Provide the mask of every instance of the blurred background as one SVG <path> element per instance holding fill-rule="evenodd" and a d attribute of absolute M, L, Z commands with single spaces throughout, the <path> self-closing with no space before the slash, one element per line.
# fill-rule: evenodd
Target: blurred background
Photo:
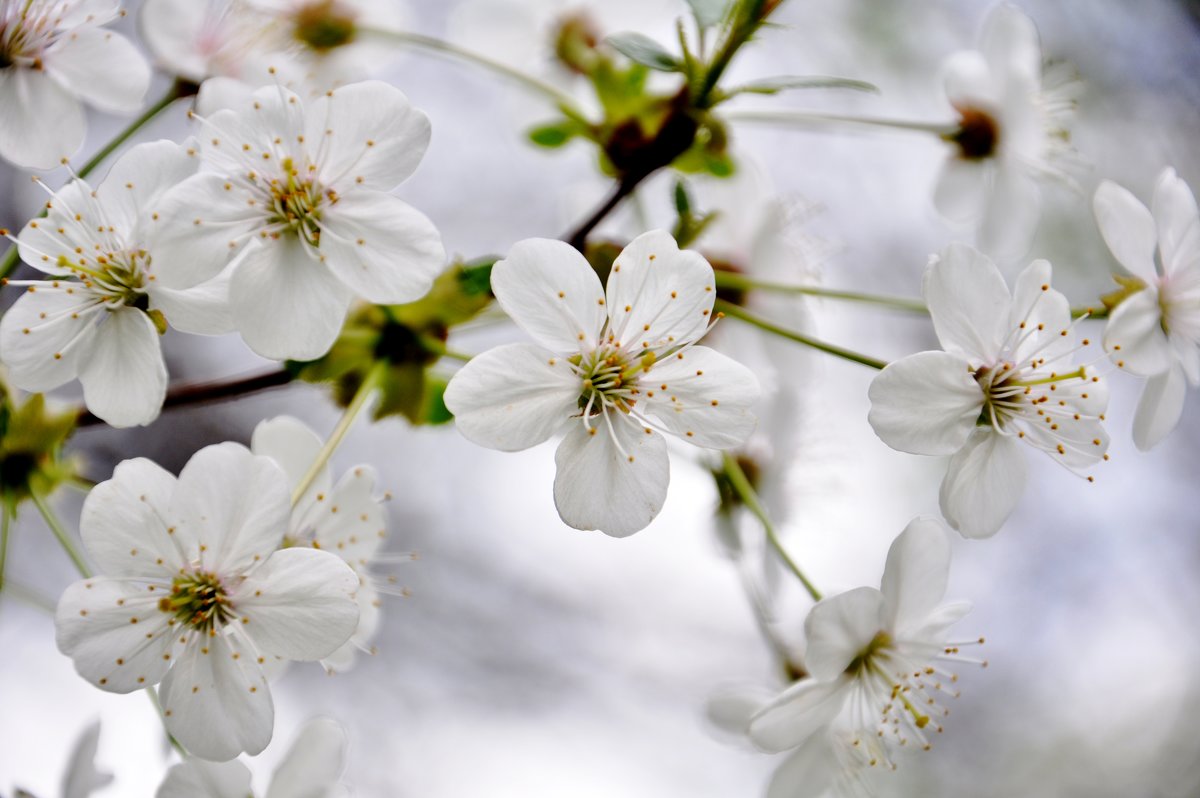
<path fill-rule="evenodd" d="M 344 781 L 360 796 L 750 796 L 761 794 L 778 761 L 709 723 L 705 709 L 713 690 L 738 683 L 780 688 L 781 678 L 714 521 L 718 498 L 702 452 L 673 449 L 671 495 L 656 522 L 628 540 L 572 530 L 558 520 L 551 496 L 554 442 L 512 455 L 474 447 L 449 427 L 419 428 L 391 419 L 357 426 L 334 458 L 335 471 L 370 462 L 394 497 L 388 507 L 392 549 L 419 551 L 420 560 L 393 570 L 411 596 L 387 599 L 376 653 L 347 673 L 329 677 L 316 665 L 295 665 L 275 684 L 276 739 L 251 765 L 259 792 L 304 719 L 324 715 L 344 723 L 351 741 Z M 960 671 L 962 694 L 932 752 L 907 758 L 886 785 L 889 794 L 933 796 L 1200 796 L 1200 554 L 1200 404 L 1193 393 L 1177 431 L 1149 455 L 1134 449 L 1128 432 L 1140 385 L 1114 372 L 1109 418 L 1112 458 L 1089 484 L 1030 450 L 1030 481 L 1020 508 L 992 541 L 957 541 L 948 597 L 971 599 L 976 609 L 957 627 L 965 639 L 984 634 L 989 668 Z M 1078 176 L 1083 192 L 1051 187 L 1031 256 L 1052 260 L 1056 285 L 1076 304 L 1094 304 L 1116 268 L 1096 229 L 1089 199 L 1100 178 L 1116 180 L 1147 202 L 1160 169 L 1169 165 L 1200 188 L 1200 34 L 1195 3 L 1176 0 L 1021 0 L 1041 30 L 1045 57 L 1073 63 L 1084 82 L 1073 142 L 1092 165 Z M 797 279 L 818 273 L 825 286 L 916 297 L 928 254 L 969 235 L 938 218 L 929 199 L 947 146 L 929 134 L 887 130 L 814 132 L 744 123 L 731 127 L 741 169 L 732 185 L 694 180 L 695 196 L 726 208 L 726 239 L 696 244 L 722 250 L 777 202 Z M 553 114 L 510 82 L 466 64 L 408 53 L 379 69 L 433 119 L 433 142 L 419 170 L 397 193 L 435 220 L 452 255 L 504 254 L 518 239 L 561 236 L 609 191 L 586 146 L 538 150 L 523 131 Z M 944 461 L 895 453 L 875 438 L 866 420 L 870 369 L 777 344 L 764 350 L 771 373 L 803 394 L 768 417 L 789 431 L 774 438 L 781 526 L 793 555 L 825 593 L 878 582 L 890 540 L 917 514 L 935 514 Z M 734 64 L 732 79 L 826 73 L 871 81 L 880 96 L 804 91 L 729 107 L 791 107 L 939 122 L 954 119 L 940 86 L 939 65 L 951 52 L 971 48 L 990 3 L 971 0 L 790 0 Z M 72 741 L 93 718 L 103 720 L 98 759 L 117 779 L 101 796 L 151 796 L 169 762 L 150 701 L 93 690 L 55 649 L 52 616 L 26 601 L 0 594 L 0 795 L 20 786 L 43 798 L 55 795 Z M 583 8 L 610 32 L 637 29 L 671 43 L 672 19 L 688 11 L 682 0 L 474 0 L 409 0 L 412 29 L 467 45 L 582 93 L 553 67 L 547 35 L 564 12 Z M 326 435 L 338 416 L 322 389 L 299 385 L 219 405 L 168 411 L 146 430 L 83 429 L 70 443 L 93 479 L 104 480 L 119 460 L 146 455 L 174 472 L 203 444 L 247 439 L 258 420 L 288 412 Z M 843 303 L 805 302 L 794 317 L 825 339 L 889 360 L 936 344 L 927 318 Z M 14 531 L 8 574 L 52 601 L 77 577 L 36 513 L 25 511 Z M 165 344 L 173 380 L 208 380 L 268 368 L 234 336 L 204 340 L 171 334 Z M 26 175 L 0 164 L 0 226 L 19 228 L 43 199 Z M 670 179 L 639 192 L 639 214 L 626 212 L 603 229 L 610 237 L 632 237 L 639 219 L 668 225 Z M 780 632 L 798 642 L 808 602 L 793 585 L 779 587 Z M 474 352 L 520 335 L 501 323 L 453 340 L 459 350 Z M 153 123 L 139 138 L 182 138 L 188 130 L 182 104 Z M 127 121 L 95 114 L 85 151 L 93 152 Z M 53 503 L 74 529 L 82 496 L 61 490 Z M 124 26 L 136 31 L 137 2 Z"/>

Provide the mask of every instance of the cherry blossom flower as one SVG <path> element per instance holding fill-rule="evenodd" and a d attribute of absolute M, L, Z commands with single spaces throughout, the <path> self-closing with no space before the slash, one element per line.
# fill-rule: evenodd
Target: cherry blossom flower
<path fill-rule="evenodd" d="M 556 453 L 555 503 L 564 522 L 577 529 L 598 529 L 612 536 L 627 536 L 645 527 L 661 509 L 670 476 L 664 432 L 701 447 L 730 448 L 744 443 L 756 424 L 750 409 L 760 393 L 757 380 L 749 370 L 716 351 L 695 344 L 709 328 L 715 293 L 711 266 L 697 253 L 679 250 L 670 234 L 653 230 L 632 241 L 615 260 L 606 291 L 584 257 L 564 242 L 541 239 L 522 240 L 492 271 L 492 287 L 501 306 L 537 343 L 500 346 L 472 359 L 449 383 L 444 398 L 462 433 L 475 443 L 508 452 L 529 448 L 564 430 L 566 434 Z"/>
<path fill-rule="evenodd" d="M 275 770 L 264 798 L 339 798 L 348 794 L 339 783 L 345 757 L 346 733 L 338 723 L 326 718 L 307 723 Z M 219 763 L 190 758 L 171 768 L 155 794 L 156 798 L 246 798 L 253 796 L 250 770 L 239 760 Z"/>
<path fill-rule="evenodd" d="M 1187 384 L 1200 385 L 1200 214 L 1190 188 L 1168 167 L 1158 178 L 1150 211 L 1127 190 L 1107 180 L 1100 185 L 1094 197 L 1094 208 L 1100 230 L 1113 255 L 1132 274 L 1134 291 L 1112 311 L 1104 336 L 1104 346 L 1118 367 L 1148 379 L 1135 416 L 1133 438 L 1139 449 L 1148 450 L 1159 443 L 1177 424 L 1182 413 Z"/>
<path fill-rule="evenodd" d="M 1070 469 L 1081 472 L 1107 456 L 1108 437 L 1102 424 L 1107 403 L 1107 383 L 1087 366 L 1071 362 L 1077 347 L 1067 299 L 1050 287 L 1051 265 L 1043 260 L 1034 261 L 1018 277 L 1011 295 L 997 267 L 985 256 L 965 245 L 953 244 L 932 259 L 924 277 L 924 293 L 938 338 L 946 351 L 926 351 L 906 357 L 885 367 L 871 384 L 869 420 L 877 435 L 893 449 L 923 455 L 952 455 L 940 494 L 941 511 L 949 523 L 967 537 L 987 537 L 998 531 L 1019 500 L 1025 484 L 1026 468 L 1020 441 L 1045 452 Z"/>
<path fill-rule="evenodd" d="M 263 667 L 267 657 L 310 661 L 330 655 L 351 636 L 359 619 L 354 594 L 358 581 L 350 567 L 333 555 L 308 548 L 277 549 L 288 522 L 290 507 L 284 472 L 268 458 L 256 457 L 239 444 L 227 443 L 206 447 L 194 455 L 177 478 L 141 457 L 119 464 L 112 479 L 93 488 L 85 502 L 80 525 L 84 545 L 104 575 L 88 578 L 69 586 L 59 601 L 56 618 L 58 648 L 73 659 L 78 674 L 106 691 L 126 693 L 161 683 L 159 693 L 167 729 L 193 756 L 227 761 L 242 752 L 257 754 L 271 741 L 274 709 Z"/>
<path fill-rule="evenodd" d="M 382 499 L 373 497 L 377 474 L 370 466 L 358 465 L 334 483 L 328 467 L 323 468 L 293 508 L 288 530 L 283 540 L 283 547 L 302 546 L 327 551 L 344 560 L 355 572 L 360 582 L 355 595 L 359 606 L 359 623 L 354 633 L 344 645 L 321 661 L 328 671 L 344 671 L 352 667 L 358 651 L 368 651 L 379 622 L 381 593 L 395 592 L 389 583 L 374 576 L 368 567 L 389 558 L 377 554 L 386 537 L 386 522 Z M 285 415 L 258 423 L 253 433 L 251 448 L 253 454 L 270 457 L 286 472 L 289 490 L 299 484 L 322 447 L 322 438 L 297 419 Z M 391 555 L 391 559 L 412 560 L 412 554 Z"/>
<path fill-rule="evenodd" d="M 162 260 L 156 276 L 165 285 L 185 289 L 219 274 L 231 261 L 230 306 L 234 324 L 253 351 L 272 359 L 313 359 L 325 353 L 335 340 L 352 299 L 357 295 L 376 303 L 404 303 L 422 297 L 444 264 L 445 255 L 438 231 L 425 216 L 386 191 L 413 173 L 429 143 L 429 120 L 395 88 L 374 80 L 341 88 L 306 107 L 295 94 L 277 86 L 257 90 L 253 101 L 238 110 L 222 110 L 204 119 L 200 147 L 205 169 L 164 194 L 154 206 L 158 226 L 151 247 Z"/>
<path fill-rule="evenodd" d="M 1027 251 L 1039 219 L 1041 203 L 1039 181 L 1049 176 L 1070 184 L 1069 169 L 1077 159 L 1069 145 L 1068 124 L 1073 113 L 1075 83 L 1062 65 L 1044 73 L 1038 33 L 1032 20 L 1014 5 L 1000 4 L 987 16 L 980 36 L 978 50 L 956 53 L 945 63 L 945 87 L 949 101 L 960 115 L 960 127 L 935 189 L 934 202 L 940 213 L 952 221 L 976 222 L 979 248 L 1002 260 L 1016 259 Z"/>
<path fill-rule="evenodd" d="M 957 678 L 945 668 L 948 661 L 979 662 L 959 655 L 961 646 L 982 643 L 981 639 L 961 643 L 947 642 L 949 628 L 971 608 L 968 602 L 941 603 L 946 589 L 951 555 L 946 526 L 936 519 L 920 518 L 913 520 L 891 545 L 880 588 L 859 587 L 816 603 L 805 622 L 808 645 L 805 662 L 811 675 L 799 680 L 754 714 L 749 723 L 749 735 L 761 748 L 774 752 L 798 749 L 776 774 L 770 795 L 819 795 L 831 787 L 835 795 L 871 794 L 860 771 L 873 767 L 893 767 L 900 746 L 930 749 L 930 734 L 942 732 L 941 718 L 948 713 L 942 703 L 945 696 L 957 696 L 949 687 Z M 801 784 L 807 792 L 794 793 L 784 788 Z"/>
<path fill-rule="evenodd" d="M 123 36 L 101 27 L 122 14 L 119 0 L 0 0 L 0 108 L 0 157 L 23 167 L 45 169 L 55 167 L 83 143 L 86 125 L 82 100 L 107 113 L 132 113 L 138 110 L 149 84 L 151 70 L 134 45 Z"/>
<path fill-rule="evenodd" d="M 89 411 L 110 424 L 121 427 L 151 423 L 159 414 L 167 387 L 167 374 L 159 339 L 167 323 L 188 333 L 217 334 L 230 331 L 226 282 L 219 278 L 186 291 L 167 288 L 156 281 L 158 262 L 147 240 L 152 221 L 149 209 L 166 190 L 194 175 L 200 164 L 188 149 L 167 140 L 138 145 L 121 157 L 96 189 L 77 179 L 58 191 L 47 204 L 47 216 L 29 222 L 15 240 L 23 261 L 47 275 L 45 280 L 7 282 L 29 288 L 0 321 L 0 359 L 8 366 L 11 382 L 28 391 L 45 391 L 79 378 Z"/>

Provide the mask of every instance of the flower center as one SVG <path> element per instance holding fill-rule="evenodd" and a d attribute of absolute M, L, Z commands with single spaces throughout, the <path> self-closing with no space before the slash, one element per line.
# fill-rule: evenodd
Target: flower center
<path fill-rule="evenodd" d="M 159 607 L 161 611 L 173 614 L 179 622 L 193 629 L 203 632 L 210 632 L 214 627 L 226 623 L 230 616 L 229 602 L 221 582 L 215 574 L 198 571 L 179 576 L 173 581 L 171 595 L 160 600 Z"/>
<path fill-rule="evenodd" d="M 321 205 L 326 198 L 332 203 L 337 201 L 337 194 L 332 189 L 323 193 L 320 186 L 310 174 L 302 178 L 291 157 L 284 159 L 281 164 L 285 175 L 284 179 L 273 178 L 268 187 L 271 198 L 272 215 L 269 219 L 270 225 L 278 225 L 288 232 L 298 235 L 312 246 L 319 246 L 320 232 Z"/>
<path fill-rule="evenodd" d="M 998 123 L 990 113 L 974 108 L 965 108 L 960 110 L 960 125 L 958 131 L 952 134 L 950 138 L 958 147 L 962 158 L 969 160 L 981 160 L 994 156 L 999 142 L 1000 132 Z"/>
<path fill-rule="evenodd" d="M 345 45 L 354 40 L 357 35 L 355 13 L 335 0 L 319 0 L 301 7 L 295 14 L 293 34 L 296 40 L 315 51 L 324 53 Z"/>
<path fill-rule="evenodd" d="M 655 361 L 655 354 L 649 350 L 640 358 L 632 361 L 621 349 L 607 345 L 602 345 L 586 355 L 577 355 L 570 358 L 582 380 L 582 387 L 578 405 L 584 416 L 598 415 L 610 406 L 628 414 L 636 402 L 638 375 Z"/>
<path fill-rule="evenodd" d="M 58 37 L 58 14 L 46 8 L 43 0 L 25 0 L 21 2 L 0 3 L 0 69 L 24 63 L 34 69 L 41 69 L 40 53 Z"/>

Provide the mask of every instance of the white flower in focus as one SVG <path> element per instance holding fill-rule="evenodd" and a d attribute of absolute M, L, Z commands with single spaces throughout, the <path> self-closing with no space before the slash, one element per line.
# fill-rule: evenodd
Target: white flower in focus
<path fill-rule="evenodd" d="M 339 783 L 345 757 L 346 733 L 339 724 L 331 720 L 321 719 L 307 723 L 275 770 L 265 798 L 340 798 L 349 794 Z M 250 771 L 238 760 L 218 763 L 191 758 L 171 767 L 155 794 L 155 798 L 248 798 L 252 796 Z"/>
<path fill-rule="evenodd" d="M 1031 19 L 1016 6 L 1002 4 L 993 9 L 986 19 L 979 40 L 979 50 L 956 53 L 944 65 L 947 98 L 960 115 L 960 129 L 935 188 L 934 202 L 940 213 L 952 221 L 971 221 L 977 224 L 977 243 L 980 249 L 1003 261 L 1018 258 L 1027 251 L 1039 220 L 1041 204 L 1039 181 L 1051 176 L 1071 184 L 1067 169 L 1075 158 L 1067 127 L 1074 110 L 1073 86 L 1062 67 L 1044 73 L 1038 33 Z"/>
<path fill-rule="evenodd" d="M 582 255 L 564 242 L 541 239 L 521 241 L 492 270 L 491 286 L 501 306 L 537 343 L 500 346 L 474 358 L 451 379 L 444 397 L 461 433 L 477 444 L 504 451 L 526 450 L 565 430 L 566 434 L 556 452 L 555 502 L 562 520 L 571 526 L 623 537 L 646 527 L 662 507 L 670 477 L 664 431 L 701 447 L 730 448 L 744 443 L 756 424 L 750 408 L 759 395 L 758 381 L 748 369 L 711 349 L 693 344 L 708 331 L 715 294 L 711 266 L 696 252 L 680 251 L 669 234 L 653 230 L 632 241 L 615 260 L 605 293 L 595 273 Z"/>
<path fill-rule="evenodd" d="M 158 684 L 166 728 L 192 755 L 211 760 L 228 760 L 243 752 L 259 754 L 271 739 L 275 711 L 262 667 L 268 657 L 309 661 L 328 656 L 350 638 L 359 617 L 354 595 L 359 580 L 339 558 L 310 548 L 278 549 L 290 516 L 289 496 L 283 471 L 268 458 L 256 457 L 240 445 L 227 443 L 204 448 L 194 455 L 177 478 L 141 457 L 118 464 L 112 479 L 94 487 L 85 501 L 79 527 L 84 545 L 103 574 L 71 584 L 60 599 L 56 614 L 57 644 L 83 678 L 109 692 L 126 693 Z"/>
<path fill-rule="evenodd" d="M 1187 384 L 1200 385 L 1200 217 L 1194 196 L 1187 185 L 1170 167 L 1159 175 L 1150 211 L 1127 190 L 1107 180 L 1100 185 L 1094 197 L 1094 209 L 1102 235 L 1115 257 L 1143 287 L 1123 300 L 1111 313 L 1104 336 L 1104 346 L 1118 367 L 1148 379 L 1135 416 L 1133 435 L 1135 443 L 1143 452 L 1158 444 L 1177 424 L 1182 413 Z"/>
<path fill-rule="evenodd" d="M 818 795 L 832 786 L 836 795 L 870 794 L 858 771 L 866 767 L 894 767 L 899 747 L 930 748 L 929 735 L 942 732 L 941 718 L 948 713 L 941 703 L 944 695 L 957 696 L 949 687 L 957 678 L 946 670 L 945 661 L 977 662 L 959 656 L 959 648 L 969 643 L 947 643 L 948 629 L 970 610 L 967 602 L 942 603 L 950 566 L 950 548 L 945 527 L 938 519 L 914 519 L 894 541 L 889 551 L 880 589 L 860 587 L 824 600 L 813 607 L 806 621 L 808 676 L 795 683 L 754 715 L 749 724 L 749 735 L 761 748 L 772 752 L 800 749 L 777 772 L 770 795 Z"/>
<path fill-rule="evenodd" d="M 130 40 L 101 26 L 123 14 L 119 0 L 0 0 L 0 129 L 0 157 L 23 167 L 46 169 L 56 166 L 83 143 L 86 125 L 82 102 L 112 114 L 137 112 L 150 82 L 150 68 Z"/>
<path fill-rule="evenodd" d="M 446 258 L 438 231 L 424 215 L 386 192 L 414 172 L 429 142 L 429 120 L 394 87 L 374 80 L 337 89 L 306 107 L 295 94 L 279 87 L 263 88 L 240 110 L 222 110 L 202 120 L 200 147 L 206 169 L 166 192 L 154 206 L 158 225 L 151 243 L 158 259 L 157 278 L 166 286 L 186 288 L 213 277 L 232 262 L 229 295 L 233 324 L 254 351 L 271 359 L 312 359 L 323 355 L 335 340 L 352 299 L 357 295 L 375 303 L 409 303 L 426 293 Z"/>
<path fill-rule="evenodd" d="M 46 274 L 46 280 L 5 282 L 9 285 L 29 287 L 0 321 L 0 355 L 14 384 L 28 391 L 42 392 L 79 378 L 89 411 L 113 426 L 146 425 L 158 417 L 167 389 L 167 373 L 159 341 L 166 323 L 190 333 L 218 334 L 230 331 L 226 282 L 219 278 L 186 291 L 168 289 L 156 280 L 157 262 L 147 239 L 153 223 L 149 209 L 166 190 L 194 175 L 200 165 L 187 149 L 168 140 L 138 145 L 121 157 L 96 189 L 77 179 L 58 191 L 47 204 L 47 216 L 29 222 L 15 240 L 22 260 Z"/>
<path fill-rule="evenodd" d="M 287 533 L 283 541 L 284 547 L 301 546 L 324 550 L 344 560 L 355 572 L 360 582 L 355 595 L 359 606 L 359 623 L 354 633 L 344 645 L 321 661 L 328 671 L 345 671 L 352 666 L 358 651 L 371 652 L 370 644 L 379 624 L 380 594 L 394 590 L 387 581 L 377 582 L 369 569 L 386 537 L 386 520 L 382 500 L 373 496 L 377 476 L 371 466 L 359 465 L 347 472 L 334 484 L 329 467 L 324 467 L 293 508 Z M 269 457 L 284 469 L 290 490 L 299 484 L 322 448 L 322 438 L 297 419 L 285 415 L 258 423 L 252 436 L 251 449 L 254 454 Z M 392 556 L 412 560 L 412 554 Z"/>
<path fill-rule="evenodd" d="M 876 434 L 890 447 L 917 455 L 952 455 L 940 494 L 941 511 L 948 522 L 966 537 L 987 537 L 997 532 L 1020 499 L 1027 473 L 1020 442 L 1046 452 L 1072 470 L 1081 471 L 1106 458 L 1109 439 L 1102 425 L 1108 397 L 1107 382 L 1071 359 L 1078 347 L 1067 298 L 1050 287 L 1051 265 L 1043 260 L 1033 261 L 1018 277 L 1011 295 L 995 264 L 972 248 L 954 243 L 932 258 L 924 277 L 923 291 L 942 350 L 918 353 L 889 364 L 871 383 L 869 420 Z"/>

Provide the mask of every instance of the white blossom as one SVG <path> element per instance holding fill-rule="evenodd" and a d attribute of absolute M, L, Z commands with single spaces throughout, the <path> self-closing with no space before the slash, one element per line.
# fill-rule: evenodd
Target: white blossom
<path fill-rule="evenodd" d="M 225 761 L 242 752 L 258 754 L 272 738 L 274 709 L 263 667 L 268 656 L 289 660 L 317 660 L 337 650 L 356 629 L 358 611 L 353 595 L 358 582 L 352 570 L 335 556 L 308 548 L 278 549 L 291 513 L 284 472 L 268 458 L 256 457 L 240 445 L 227 443 L 206 447 L 194 455 L 177 478 L 142 457 L 119 464 L 112 479 L 93 488 L 85 502 L 79 527 L 84 545 L 102 574 L 73 583 L 61 596 L 56 613 L 57 643 L 83 678 L 107 691 L 125 693 L 158 684 L 166 728 L 193 756 Z"/>
<path fill-rule="evenodd" d="M 1072 362 L 1078 348 L 1067 298 L 1050 287 L 1051 265 L 1043 260 L 1034 261 L 1018 276 L 1012 295 L 995 265 L 987 257 L 967 246 L 954 244 L 932 258 L 924 279 L 924 294 L 939 341 L 945 350 L 920 352 L 888 365 L 871 383 L 869 421 L 879 437 L 892 448 L 913 454 L 952 455 L 940 494 L 941 511 L 952 526 L 968 537 L 987 537 L 998 531 L 1020 498 L 1027 474 L 1021 442 L 1043 451 L 1072 470 L 1081 471 L 1107 457 L 1108 437 L 1102 423 L 1107 403 L 1107 383 L 1087 365 Z"/>
<path fill-rule="evenodd" d="M 219 277 L 189 290 L 168 289 L 155 279 L 162 259 L 157 259 L 147 240 L 152 221 L 150 210 L 164 192 L 197 172 L 198 161 L 186 148 L 167 140 L 136 145 L 115 163 L 104 181 L 94 191 L 84 180 L 73 180 L 46 203 L 47 217 L 29 221 L 16 240 L 21 259 L 47 276 L 43 280 L 6 282 L 29 289 L 0 320 L 0 355 L 14 384 L 28 391 L 45 391 L 79 378 L 89 411 L 113 426 L 146 425 L 158 417 L 167 387 L 167 373 L 159 341 L 166 322 L 186 332 L 217 335 L 232 329 L 227 309 L 227 284 Z"/>
<path fill-rule="evenodd" d="M 1034 22 L 1017 7 L 1001 3 L 990 12 L 981 31 L 978 50 L 956 53 L 945 63 L 945 87 L 949 101 L 960 115 L 960 130 L 938 180 L 933 201 L 941 214 L 951 220 L 975 223 L 978 248 L 1002 260 L 1016 259 L 1026 252 L 1038 224 L 1041 205 L 1040 181 L 1050 176 L 1070 184 L 1069 170 L 1075 159 L 1067 127 L 1074 110 L 1074 82 L 1069 80 L 1064 66 L 1043 73 L 1041 48 Z"/>
<path fill-rule="evenodd" d="M 880 588 L 859 587 L 816 603 L 804 624 L 808 643 L 805 661 L 810 675 L 798 681 L 752 716 L 748 734 L 762 749 L 774 752 L 797 749 L 775 775 L 770 796 L 818 796 L 831 789 L 835 795 L 872 794 L 861 771 L 869 767 L 894 767 L 899 747 L 931 748 L 930 735 L 942 732 L 945 696 L 957 697 L 951 686 L 957 677 L 945 669 L 948 661 L 978 662 L 959 655 L 959 647 L 983 641 L 947 642 L 948 629 L 971 608 L 968 602 L 943 603 L 950 563 L 950 548 L 945 525 L 936 519 L 914 519 L 891 545 Z"/>
<path fill-rule="evenodd" d="M 333 720 L 319 719 L 306 724 L 274 772 L 264 798 L 340 798 L 349 794 L 339 782 L 345 756 L 346 734 L 343 728 Z M 219 763 L 190 758 L 171 767 L 155 794 L 156 798 L 251 798 L 251 772 L 240 760 Z"/>
<path fill-rule="evenodd" d="M 1135 416 L 1133 436 L 1138 449 L 1147 450 L 1156 445 L 1176 426 L 1183 410 L 1187 384 L 1200 385 L 1200 217 L 1194 196 L 1186 183 L 1168 167 L 1158 179 L 1150 211 L 1126 189 L 1105 180 L 1094 195 L 1094 208 L 1100 230 L 1112 253 L 1136 280 L 1130 288 L 1138 288 L 1113 310 L 1104 333 L 1104 346 L 1118 367 L 1148 379 Z"/>
<path fill-rule="evenodd" d="M 283 546 L 304 546 L 327 551 L 342 559 L 354 570 L 359 581 L 355 596 L 359 606 L 359 622 L 354 633 L 344 645 L 321 661 L 328 671 L 344 671 L 352 667 L 358 651 L 371 651 L 370 643 L 378 627 L 382 593 L 395 592 L 388 580 L 376 577 L 369 568 L 386 560 L 412 560 L 411 553 L 385 556 L 378 553 L 386 537 L 386 522 L 382 499 L 374 496 L 376 473 L 369 465 L 359 465 L 346 472 L 335 484 L 328 467 L 323 468 L 293 508 Z M 252 436 L 251 449 L 254 454 L 269 457 L 284 469 L 290 489 L 295 490 L 322 448 L 321 438 L 296 418 L 281 416 L 258 423 Z"/>
<path fill-rule="evenodd" d="M 503 310 L 537 342 L 505 345 L 476 356 L 452 378 L 444 397 L 461 433 L 477 444 L 504 451 L 516 451 L 539 444 L 559 432 L 567 433 L 556 452 L 555 502 L 562 519 L 571 526 L 624 537 L 645 527 L 661 509 L 670 476 L 664 432 L 701 447 L 730 448 L 743 444 L 756 425 L 750 408 L 759 396 L 758 381 L 748 369 L 709 348 L 694 344 L 708 331 L 715 294 L 712 267 L 696 252 L 680 251 L 669 233 L 652 231 L 636 238 L 616 257 L 605 293 L 596 274 L 582 255 L 564 242 L 540 239 L 521 241 L 492 270 L 492 288 Z"/>
<path fill-rule="evenodd" d="M 56 166 L 82 144 L 86 127 L 83 102 L 107 112 L 120 114 L 137 112 L 150 82 L 150 69 L 134 45 L 122 35 L 101 27 L 123 14 L 119 0 L 0 0 L 0 129 L 0 157 L 23 167 L 46 169 Z"/>
<path fill-rule="evenodd" d="M 263 88 L 240 110 L 222 110 L 202 120 L 200 147 L 205 169 L 164 194 L 154 206 L 158 222 L 151 248 L 162 260 L 156 277 L 165 285 L 184 289 L 219 274 L 230 262 L 230 307 L 234 325 L 252 349 L 268 359 L 311 359 L 324 355 L 335 339 L 355 295 L 377 303 L 404 303 L 424 295 L 446 258 L 437 229 L 423 214 L 386 192 L 414 172 L 427 146 L 430 133 L 429 120 L 392 86 L 371 80 L 332 91 L 307 107 L 296 95 L 280 87 Z"/>

